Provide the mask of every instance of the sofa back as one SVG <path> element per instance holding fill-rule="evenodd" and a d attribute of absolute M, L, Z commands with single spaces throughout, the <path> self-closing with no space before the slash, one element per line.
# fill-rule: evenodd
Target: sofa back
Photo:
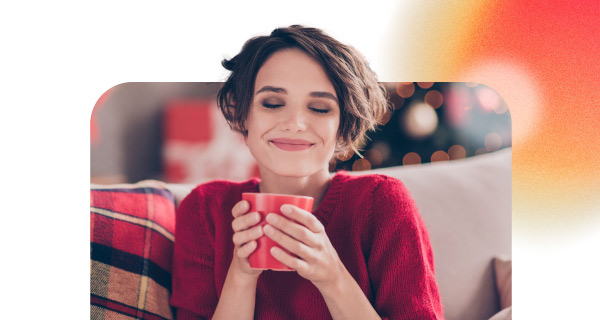
<path fill-rule="evenodd" d="M 476 320 L 487 319 L 500 310 L 492 260 L 496 256 L 511 257 L 511 148 L 462 160 L 379 169 L 352 173 L 357 174 L 380 173 L 400 179 L 406 186 L 415 201 L 428 230 L 434 253 L 436 277 L 439 287 L 446 319 Z M 170 259 L 172 252 L 174 208 L 195 186 L 190 184 L 167 184 L 157 181 L 144 181 L 134 184 L 103 186 L 93 185 L 91 198 L 92 272 L 91 276 L 92 298 L 92 319 L 105 319 L 116 313 L 127 314 L 140 318 L 171 317 L 168 300 L 170 272 Z M 128 245 L 132 240 L 140 243 L 135 247 Z M 133 292 L 123 292 L 126 283 Z M 128 252 L 135 248 L 141 249 L 139 253 Z M 160 190 L 167 190 L 171 193 L 166 195 Z M 127 265 L 126 271 L 118 265 Z"/>
<path fill-rule="evenodd" d="M 495 152 L 461 160 L 379 169 L 370 171 L 388 175 L 400 179 L 411 193 L 428 230 L 434 254 L 436 278 L 440 291 L 446 319 L 476 320 L 487 319 L 500 310 L 499 299 L 495 282 L 495 276 L 492 262 L 494 257 L 511 258 L 511 155 L 512 149 L 508 148 Z"/>

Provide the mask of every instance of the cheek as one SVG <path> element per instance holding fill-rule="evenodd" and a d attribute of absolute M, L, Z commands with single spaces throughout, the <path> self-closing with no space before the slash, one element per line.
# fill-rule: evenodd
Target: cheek
<path fill-rule="evenodd" d="M 249 111 L 246 122 L 246 130 L 248 130 L 248 137 L 256 136 L 259 131 L 260 133 L 261 127 L 261 121 L 258 120 L 262 118 L 261 117 L 256 111 L 254 107 L 255 106 L 252 106 Z"/>
<path fill-rule="evenodd" d="M 255 147 L 255 146 L 260 139 L 259 130 L 256 126 L 252 126 L 251 128 L 249 125 L 246 139 L 246 143 L 250 148 Z"/>
<path fill-rule="evenodd" d="M 253 143 L 256 139 L 255 136 L 258 129 L 256 126 L 252 112 L 250 112 L 245 123 L 247 132 L 246 133 L 245 142 L 246 140 L 246 145 L 251 148 L 253 147 Z"/>
<path fill-rule="evenodd" d="M 338 134 L 339 120 L 335 119 L 337 120 L 331 120 L 326 123 L 324 123 L 320 126 L 320 134 L 326 144 L 331 145 L 329 144 L 334 144 L 337 142 L 338 138 Z"/>
<path fill-rule="evenodd" d="M 263 144 L 259 143 L 264 140 L 264 136 L 272 130 L 273 130 L 274 122 L 272 116 L 263 114 L 259 112 L 255 111 L 249 115 L 246 127 L 248 131 L 247 136 L 247 143 L 249 147 L 259 147 Z"/>

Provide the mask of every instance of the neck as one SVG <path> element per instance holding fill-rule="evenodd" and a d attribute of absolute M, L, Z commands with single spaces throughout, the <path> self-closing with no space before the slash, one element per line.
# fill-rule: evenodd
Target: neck
<path fill-rule="evenodd" d="M 261 193 L 271 193 L 288 194 L 314 197 L 313 212 L 317 209 L 324 197 L 332 179 L 332 174 L 329 173 L 327 169 L 318 172 L 312 175 L 303 177 L 283 176 L 277 175 L 270 171 L 260 167 L 261 181 L 259 185 L 259 189 Z"/>

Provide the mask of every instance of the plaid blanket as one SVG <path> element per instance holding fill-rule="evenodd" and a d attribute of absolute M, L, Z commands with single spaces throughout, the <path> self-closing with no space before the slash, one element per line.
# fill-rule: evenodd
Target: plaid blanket
<path fill-rule="evenodd" d="M 174 235 L 175 209 L 173 195 L 157 182 L 144 181 L 136 184 L 115 186 L 111 188 L 91 188 L 91 319 L 173 319 L 173 313 L 169 305 L 169 299 L 171 287 L 171 265 Z"/>

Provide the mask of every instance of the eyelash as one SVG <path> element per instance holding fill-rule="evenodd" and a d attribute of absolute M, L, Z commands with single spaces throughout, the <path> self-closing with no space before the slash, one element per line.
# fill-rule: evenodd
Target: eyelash
<path fill-rule="evenodd" d="M 329 112 L 329 110 L 327 109 L 321 109 L 311 108 L 311 110 L 318 113 L 325 114 Z"/>
<path fill-rule="evenodd" d="M 280 107 L 284 105 L 280 104 L 273 104 L 263 103 L 263 106 L 266 108 L 271 109 L 275 109 Z M 309 108 L 316 113 L 325 114 L 329 112 L 329 109 L 323 109 L 313 108 Z"/>
<path fill-rule="evenodd" d="M 278 108 L 284 105 L 280 104 L 273 104 L 263 103 L 263 106 L 267 108 L 272 109 Z"/>

